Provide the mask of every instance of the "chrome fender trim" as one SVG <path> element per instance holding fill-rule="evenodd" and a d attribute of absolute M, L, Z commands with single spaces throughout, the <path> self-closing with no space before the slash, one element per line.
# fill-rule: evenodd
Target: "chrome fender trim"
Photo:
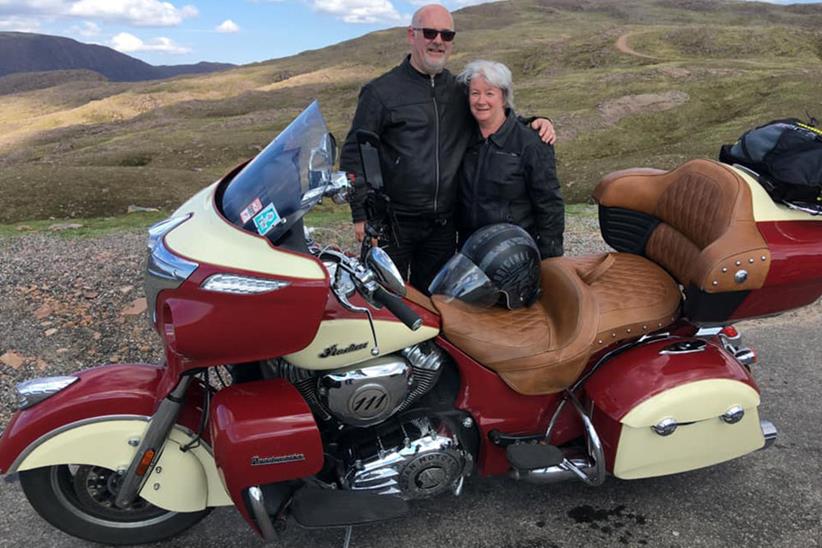
<path fill-rule="evenodd" d="M 85 464 L 104 467 L 112 470 L 125 471 L 133 458 L 148 423 L 149 417 L 133 415 L 90 418 L 68 424 L 46 434 L 31 444 L 15 461 L 8 473 L 61 464 Z M 190 430 L 176 425 L 167 439 L 161 455 L 146 481 L 140 496 L 156 506 L 170 511 L 191 512 L 214 506 L 234 505 L 220 479 L 211 450 L 204 442 L 186 452 L 179 451 L 182 446 L 194 440 L 195 436 Z"/>

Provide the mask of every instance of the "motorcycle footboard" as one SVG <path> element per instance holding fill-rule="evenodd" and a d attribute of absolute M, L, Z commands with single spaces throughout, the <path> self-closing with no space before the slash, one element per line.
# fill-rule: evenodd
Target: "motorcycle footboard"
<path fill-rule="evenodd" d="M 306 528 L 325 528 L 361 525 L 403 517 L 408 513 L 409 509 L 407 502 L 399 497 L 365 492 L 331 490 L 311 488 L 303 488 L 296 492 L 291 503 L 291 514 L 299 525 Z"/>

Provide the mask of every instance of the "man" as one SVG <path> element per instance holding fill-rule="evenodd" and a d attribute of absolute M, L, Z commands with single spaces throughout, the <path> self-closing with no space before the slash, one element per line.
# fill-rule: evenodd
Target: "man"
<path fill-rule="evenodd" d="M 355 191 L 351 206 L 356 239 L 361 242 L 365 235 L 365 185 L 357 140 L 357 130 L 369 130 L 381 138 L 381 164 L 385 190 L 392 206 L 391 228 L 380 243 L 407 280 L 410 267 L 410 284 L 425 292 L 433 277 L 455 252 L 456 234 L 453 218 L 457 193 L 455 177 L 472 133 L 473 121 L 463 89 L 452 74 L 444 68 L 452 49 L 455 35 L 453 17 L 442 5 L 432 4 L 420 8 L 414 15 L 406 34 L 411 52 L 400 65 L 365 85 L 361 91 L 351 129 L 343 146 L 340 160 L 341 168 L 353 175 Z M 534 122 L 545 142 L 554 142 L 554 131 L 549 121 L 541 119 Z"/>

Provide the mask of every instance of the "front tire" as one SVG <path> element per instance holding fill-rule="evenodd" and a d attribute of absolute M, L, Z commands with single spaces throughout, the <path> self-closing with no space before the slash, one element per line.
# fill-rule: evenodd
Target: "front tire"
<path fill-rule="evenodd" d="M 20 472 L 20 480 L 24 493 L 35 510 L 47 521 L 67 534 L 89 541 L 112 545 L 149 543 L 169 538 L 186 530 L 204 518 L 211 509 L 188 513 L 173 512 L 159 508 L 139 497 L 129 508 L 121 509 L 114 504 L 119 476 L 116 472 L 100 467 L 84 465 L 57 465 Z"/>

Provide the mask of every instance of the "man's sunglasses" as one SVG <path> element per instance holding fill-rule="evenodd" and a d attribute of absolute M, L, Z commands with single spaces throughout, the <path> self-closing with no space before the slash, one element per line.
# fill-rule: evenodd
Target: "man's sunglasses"
<path fill-rule="evenodd" d="M 456 31 L 450 30 L 442 30 L 430 28 L 420 28 L 412 27 L 412 30 L 417 31 L 421 31 L 425 39 L 430 40 L 434 40 L 438 34 L 441 36 L 444 42 L 451 42 L 455 37 Z"/>

